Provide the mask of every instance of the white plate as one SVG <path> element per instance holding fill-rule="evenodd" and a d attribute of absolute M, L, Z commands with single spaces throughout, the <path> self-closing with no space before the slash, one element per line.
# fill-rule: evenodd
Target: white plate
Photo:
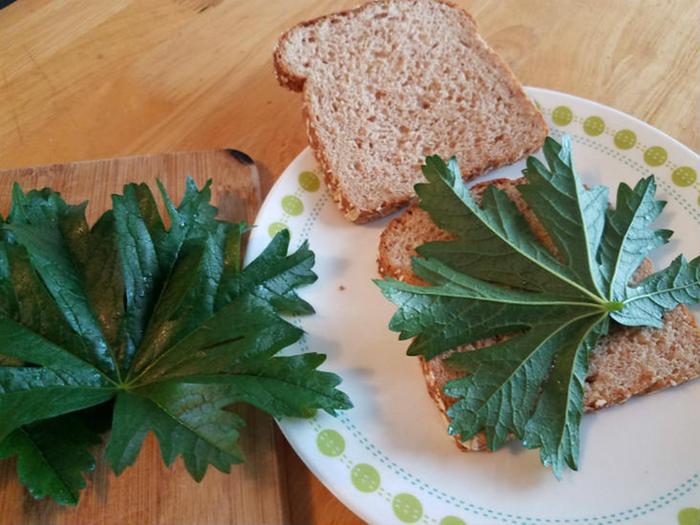
<path fill-rule="evenodd" d="M 248 260 L 259 253 L 279 227 L 289 227 L 294 248 L 307 238 L 316 254 L 318 282 L 302 290 L 301 295 L 315 306 L 318 314 L 294 320 L 308 332 L 295 351 L 314 351 L 329 354 L 325 367 L 343 376 L 342 389 L 351 396 L 356 407 L 335 418 L 324 413 L 311 420 L 281 420 L 282 430 L 298 454 L 327 487 L 368 523 L 420 523 L 433 525 L 486 524 L 541 525 L 545 524 L 602 525 L 618 523 L 700 525 L 700 381 L 696 381 L 586 416 L 582 424 L 582 447 L 580 472 L 567 472 L 561 482 L 539 463 L 538 452 L 511 446 L 494 453 L 462 453 L 456 448 L 434 404 L 428 397 L 417 360 L 404 355 L 407 345 L 386 327 L 394 309 L 370 280 L 377 277 L 376 256 L 379 235 L 388 219 L 361 226 L 346 222 L 318 180 L 316 164 L 308 148 L 291 163 L 270 192 L 260 212 L 248 246 Z M 691 257 L 700 253 L 700 181 L 696 179 L 700 163 L 697 155 L 670 137 L 632 117 L 596 103 L 553 91 L 531 88 L 527 91 L 541 108 L 556 138 L 563 131 L 573 137 L 575 163 L 585 183 L 603 183 L 614 189 L 621 180 L 631 184 L 653 172 L 657 177 L 660 196 L 669 202 L 660 223 L 675 231 L 674 240 L 657 254 L 657 264 L 668 263 L 673 255 L 681 251 Z M 490 177 L 518 177 L 523 162 L 491 173 Z"/>

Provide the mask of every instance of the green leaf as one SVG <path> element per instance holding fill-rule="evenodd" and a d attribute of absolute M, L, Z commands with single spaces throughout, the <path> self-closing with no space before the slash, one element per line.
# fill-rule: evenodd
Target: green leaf
<path fill-rule="evenodd" d="M 470 343 L 501 334 L 523 331 L 552 320 L 562 322 L 569 318 L 601 311 L 599 305 L 575 301 L 546 294 L 501 287 L 457 272 L 435 259 L 429 260 L 416 259 L 414 266 L 419 276 L 436 285 L 428 287 L 410 285 L 391 280 L 377 282 L 385 296 L 400 307 L 390 322 L 390 329 L 400 332 L 401 339 L 415 337 L 408 351 L 408 355 L 420 355 L 431 358 L 460 345 Z"/>
<path fill-rule="evenodd" d="M 201 190 L 188 178 L 184 197 L 177 207 L 159 184 L 170 226 L 160 217 L 154 196 L 146 185 L 127 184 L 122 195 L 113 195 L 113 206 L 90 229 L 85 219 L 85 205 L 67 205 L 58 194 L 47 189 L 25 193 L 15 186 L 12 211 L 7 221 L 0 221 L 0 442 L 4 456 L 18 455 L 21 479 L 36 496 L 52 496 L 57 502 L 75 504 L 84 483 L 81 473 L 94 464 L 85 451 L 88 427 L 92 433 L 113 430 L 106 454 L 117 473 L 135 461 L 146 433 L 154 431 L 167 465 L 181 455 L 189 472 L 199 481 L 210 465 L 223 471 L 244 460 L 237 444 L 242 420 L 229 409 L 233 403 L 252 403 L 276 416 L 308 416 L 320 408 L 330 413 L 351 407 L 348 397 L 337 389 L 339 377 L 317 369 L 325 357 L 317 354 L 279 357 L 278 353 L 301 338 L 304 332 L 281 317 L 280 313 L 313 313 L 311 306 L 296 295 L 297 287 L 314 282 L 314 256 L 306 244 L 290 255 L 288 232 L 282 233 L 247 268 L 241 268 L 241 242 L 248 225 L 216 221 L 216 209 L 210 203 L 209 182 Z M 57 431 L 74 420 L 78 421 L 71 430 Z"/>
<path fill-rule="evenodd" d="M 198 190 L 193 179 L 189 177 L 186 180 L 186 190 L 180 205 L 176 208 L 167 193 L 163 185 L 158 181 L 159 190 L 166 204 L 166 208 L 171 222 L 171 227 L 166 234 L 160 237 L 157 248 L 163 273 L 169 272 L 181 248 L 188 240 L 204 238 L 219 226 L 215 218 L 217 209 L 209 203 L 211 196 L 211 180 L 207 181 L 202 190 Z"/>
<path fill-rule="evenodd" d="M 205 240 L 189 243 L 181 250 L 180 255 L 162 289 L 160 296 L 149 321 L 143 341 L 132 368 L 133 372 L 139 372 L 147 365 L 157 358 L 176 341 L 186 337 L 214 313 L 214 300 L 223 270 L 223 248 L 221 235 L 216 238 L 212 236 Z"/>
<path fill-rule="evenodd" d="M 574 346 L 571 351 L 575 354 L 580 338 L 576 339 L 577 329 L 595 324 L 598 320 L 589 316 L 571 320 L 563 318 L 548 324 L 540 324 L 522 335 L 514 336 L 503 342 L 471 352 L 456 353 L 449 362 L 459 369 L 473 371 L 471 375 L 449 382 L 444 391 L 449 395 L 460 399 L 447 413 L 452 419 L 450 430 L 453 434 L 470 436 L 485 429 L 488 447 L 494 450 L 501 447 L 511 433 L 521 439 L 530 420 L 531 410 L 522 410 L 523 406 L 533 408 L 540 395 L 540 387 L 547 377 L 556 355 L 566 347 Z M 521 405 L 512 405 L 512 399 L 517 399 Z"/>
<path fill-rule="evenodd" d="M 0 347 L 6 357 L 40 366 L 32 367 L 4 366 L 0 366 L 0 441 L 23 425 L 96 405 L 110 399 L 114 394 L 115 385 L 91 364 L 66 351 L 14 321 L 0 317 Z"/>
<path fill-rule="evenodd" d="M 195 480 L 201 481 L 209 464 L 224 472 L 228 472 L 231 464 L 242 462 L 244 458 L 237 444 L 240 428 L 244 425 L 240 417 L 224 409 L 237 399 L 226 385 L 214 384 L 191 384 L 181 381 L 167 381 L 136 390 L 132 393 L 120 393 L 116 402 L 112 435 L 105 454 L 115 473 L 119 474 L 135 461 L 147 432 L 153 431 L 159 440 L 162 456 L 166 465 L 171 465 L 178 455 L 183 456 L 187 470 Z"/>
<path fill-rule="evenodd" d="M 50 497 L 59 504 L 74 505 L 78 503 L 80 492 L 86 485 L 83 473 L 95 470 L 95 461 L 87 449 L 100 443 L 100 437 L 86 427 L 79 417 L 68 415 L 31 424 L 15 431 L 0 443 L 0 460 L 17 456 L 17 471 L 21 483 L 26 486 L 33 497 L 39 499 Z"/>
<path fill-rule="evenodd" d="M 12 307 L 3 316 L 15 320 L 23 326 L 35 332 L 44 338 L 60 346 L 76 356 L 87 361 L 91 361 L 91 349 L 78 334 L 74 332 L 53 300 L 47 289 L 33 268 L 25 249 L 19 245 L 9 242 L 4 245 L 10 264 L 10 271 L 8 285 L 12 290 Z"/>
<path fill-rule="evenodd" d="M 527 448 L 540 448 L 540 459 L 545 466 L 551 466 L 556 477 L 561 478 L 565 465 L 574 470 L 578 469 L 579 444 L 580 438 L 579 429 L 583 408 L 584 388 L 588 367 L 588 358 L 599 338 L 608 328 L 601 323 L 601 316 L 573 321 L 567 328 L 556 349 L 556 357 L 538 399 L 535 411 L 526 424 L 523 443 Z"/>
<path fill-rule="evenodd" d="M 574 170 L 571 155 L 571 142 L 568 136 L 563 136 L 561 145 L 548 136 L 542 150 L 547 161 L 549 170 L 535 157 L 528 157 L 525 176 L 528 183 L 518 188 L 523 198 L 550 235 L 568 269 L 575 277 L 576 281 L 590 291 L 600 296 L 601 277 L 596 258 L 600 244 L 605 222 L 605 212 L 608 206 L 608 189 L 599 185 L 586 191 Z"/>
<path fill-rule="evenodd" d="M 437 259 L 458 272 L 465 273 L 482 280 L 535 291 L 558 293 L 578 297 L 585 293 L 573 280 L 573 274 L 565 267 L 537 241 L 524 218 L 504 192 L 490 185 L 483 197 L 483 208 L 478 206 L 469 192 L 463 185 L 456 163 L 452 160 L 447 166 L 438 156 L 427 157 L 423 172 L 430 183 L 417 184 L 415 188 L 420 200 L 420 206 L 427 211 L 435 224 L 441 228 L 454 234 L 457 240 L 426 243 L 418 248 L 419 255 L 428 259 Z M 553 273 L 560 279 L 552 279 Z"/>
<path fill-rule="evenodd" d="M 690 304 L 700 302 L 700 256 L 689 262 L 680 254 L 667 268 L 650 276 L 633 286 L 627 286 L 622 297 L 624 308 L 611 314 L 612 318 L 619 323 L 630 326 L 646 326 L 659 327 L 663 326 L 663 314 L 681 304 Z"/>
<path fill-rule="evenodd" d="M 7 244 L 7 240 L 8 232 L 4 230 L 4 222 L 0 216 L 0 315 L 12 317 L 16 314 L 16 310 L 18 306 L 14 290 L 12 286 L 11 275 L 11 269 Z"/>
<path fill-rule="evenodd" d="M 57 373 L 45 368 L 29 367 L 0 367 L 0 442 L 11 433 L 23 425 L 97 405 L 110 399 L 114 394 L 114 388 L 105 382 L 99 374 L 81 374 Z"/>
<path fill-rule="evenodd" d="M 309 353 L 301 355 L 286 356 L 254 361 L 234 368 L 225 383 L 234 388 L 239 400 L 252 404 L 276 417 L 309 417 L 314 415 L 317 409 L 322 409 L 335 416 L 335 411 L 352 408 L 352 404 L 346 394 L 336 389 L 341 381 L 337 375 L 327 372 L 320 372 L 316 370 L 326 359 L 326 355 L 315 353 Z"/>
<path fill-rule="evenodd" d="M 156 358 L 149 362 L 134 382 L 138 384 L 150 383 L 165 377 L 171 377 L 223 372 L 239 364 L 263 358 L 268 358 L 300 339 L 303 334 L 302 330 L 281 319 L 270 306 L 253 296 L 245 296 L 219 311 L 190 334 L 170 347 Z"/>
<path fill-rule="evenodd" d="M 125 339 L 122 368 L 129 369 L 134 355 L 143 337 L 149 318 L 158 298 L 158 291 L 164 276 L 157 254 L 155 240 L 164 235 L 163 226 L 151 193 L 147 186 L 131 184 L 124 187 L 124 195 L 113 195 L 113 209 L 119 256 L 124 283 L 124 297 Z"/>
<path fill-rule="evenodd" d="M 5 226 L 27 251 L 31 264 L 48 290 L 56 306 L 72 330 L 85 341 L 85 347 L 90 349 L 87 357 L 93 364 L 113 378 L 118 377 L 118 369 L 115 357 L 105 340 L 86 293 L 82 273 L 78 265 L 81 247 L 86 239 L 87 229 L 84 217 L 84 205 L 78 207 L 66 205 L 57 193 L 46 193 L 40 197 L 31 198 L 23 194 L 16 184 L 13 193 L 13 205 L 12 216 L 19 219 Z"/>
<path fill-rule="evenodd" d="M 552 254 L 536 239 L 526 218 L 503 190 L 488 187 L 479 206 L 462 183 L 455 160 L 446 164 L 438 157 L 428 157 L 423 170 L 429 182 L 415 186 L 421 205 L 437 225 L 451 233 L 454 240 L 427 243 L 417 249 L 419 256 L 413 260 L 413 272 L 428 285 L 416 286 L 389 279 L 377 282 L 383 294 L 399 307 L 388 325 L 404 339 L 413 338 L 407 354 L 432 358 L 460 346 L 494 338 L 498 341 L 474 351 L 453 353 L 445 362 L 464 376 L 447 383 L 445 393 L 457 400 L 449 410 L 450 432 L 465 440 L 483 431 L 490 449 L 500 448 L 512 435 L 531 448 L 540 448 L 541 459 L 559 478 L 566 467 L 577 469 L 580 444 L 579 429 L 583 406 L 584 383 L 588 370 L 588 356 L 601 336 L 607 333 L 611 319 L 630 326 L 661 326 L 663 314 L 680 304 L 700 301 L 700 257 L 688 263 L 681 256 L 670 266 L 633 286 L 632 276 L 650 251 L 666 242 L 671 232 L 650 228 L 664 206 L 656 199 L 654 178 L 643 179 L 632 189 L 623 184 L 619 188 L 616 209 L 608 210 L 606 187 L 584 188 L 573 167 L 570 140 L 565 136 L 561 145 L 548 138 L 542 150 L 548 166 L 531 156 L 527 161 L 526 184 L 518 184 L 516 189 L 556 246 Z"/>
<path fill-rule="evenodd" d="M 654 178 L 651 176 L 639 181 L 634 189 L 623 183 L 619 184 L 615 209 L 607 211 L 607 222 L 599 254 L 604 288 L 607 297 L 612 301 L 624 299 L 626 288 L 632 279 L 633 274 L 642 262 L 649 251 L 667 242 L 673 232 L 666 230 L 654 230 L 649 227 L 663 210 L 666 202 L 655 199 L 656 184 Z"/>
<path fill-rule="evenodd" d="M 85 243 L 87 251 L 90 255 L 83 265 L 85 287 L 89 300 L 107 343 L 113 350 L 115 357 L 121 365 L 121 371 L 125 372 L 126 342 L 124 320 L 125 316 L 124 303 L 125 287 L 118 247 L 114 216 L 112 212 L 108 211 L 102 215 L 92 228 Z"/>
<path fill-rule="evenodd" d="M 217 300 L 219 305 L 226 304 L 245 293 L 251 293 L 273 305 L 278 312 L 294 315 L 303 315 L 313 313 L 313 307 L 296 294 L 295 288 L 316 282 L 317 276 L 312 270 L 315 258 L 306 241 L 292 255 L 287 255 L 291 235 L 287 229 L 279 231 L 262 253 L 241 272 L 232 267 L 225 275 L 225 285 L 220 288 Z"/>

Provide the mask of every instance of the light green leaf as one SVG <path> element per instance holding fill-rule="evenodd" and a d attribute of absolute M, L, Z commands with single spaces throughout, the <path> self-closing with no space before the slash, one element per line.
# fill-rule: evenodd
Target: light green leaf
<path fill-rule="evenodd" d="M 400 306 L 390 322 L 389 328 L 400 333 L 400 339 L 414 338 L 408 350 L 408 355 L 422 355 L 429 359 L 458 346 L 503 334 L 525 331 L 541 324 L 564 323 L 569 319 L 602 311 L 600 305 L 576 301 L 545 294 L 501 287 L 454 271 L 436 259 L 423 260 L 415 259 L 415 267 L 419 276 L 432 282 L 434 286 L 416 286 L 389 280 L 377 282 L 386 298 Z"/>
<path fill-rule="evenodd" d="M 526 221 L 503 191 L 490 186 L 483 195 L 483 207 L 479 207 L 463 184 L 455 163 L 451 161 L 449 168 L 438 156 L 427 157 L 423 172 L 430 183 L 416 184 L 416 191 L 420 199 L 420 206 L 427 211 L 436 225 L 454 235 L 457 240 L 426 243 L 416 250 L 422 257 L 440 260 L 456 271 L 466 273 L 481 280 L 505 284 L 534 291 L 550 292 L 578 297 L 586 292 L 573 281 L 573 275 L 554 258 L 535 238 Z"/>
<path fill-rule="evenodd" d="M 623 183 L 619 184 L 615 209 L 607 211 L 607 220 L 600 249 L 600 264 L 603 281 L 603 288 L 609 300 L 614 301 L 622 299 L 635 271 L 640 265 L 649 251 L 667 242 L 672 232 L 665 230 L 654 230 L 649 227 L 663 210 L 666 202 L 655 199 L 656 184 L 654 178 L 651 176 L 639 181 L 634 189 Z"/>
<path fill-rule="evenodd" d="M 447 165 L 438 157 L 427 157 L 424 172 L 429 182 L 415 186 L 421 203 L 436 225 L 448 231 L 456 240 L 427 243 L 416 250 L 421 257 L 413 258 L 413 273 L 429 285 L 415 286 L 388 279 L 377 282 L 384 295 L 398 307 L 388 326 L 404 339 L 413 338 L 407 354 L 432 358 L 460 346 L 495 338 L 500 341 L 474 351 L 454 353 L 445 363 L 464 374 L 446 385 L 445 394 L 458 399 L 448 412 L 451 432 L 465 440 L 484 430 L 489 448 L 500 448 L 512 434 L 531 448 L 541 448 L 541 459 L 559 478 L 565 467 L 577 468 L 585 376 L 588 369 L 588 355 L 602 334 L 607 333 L 611 319 L 628 326 L 663 326 L 662 315 L 679 304 L 700 302 L 700 258 L 688 263 L 680 256 L 671 266 L 633 286 L 629 281 L 650 250 L 666 242 L 671 232 L 650 229 L 664 204 L 656 200 L 654 178 L 642 179 L 633 189 L 621 184 L 616 210 L 608 211 L 606 187 L 584 188 L 573 167 L 570 140 L 565 136 L 561 145 L 549 138 L 542 147 L 547 166 L 532 156 L 527 160 L 526 183 L 519 183 L 516 188 L 553 241 L 557 252 L 551 254 L 535 239 L 528 222 L 505 192 L 491 186 L 484 192 L 480 207 L 464 187 L 454 160 Z"/>
<path fill-rule="evenodd" d="M 583 408 L 585 378 L 588 372 L 588 358 L 600 336 L 608 329 L 601 324 L 601 317 L 592 316 L 575 321 L 566 327 L 565 331 L 560 332 L 561 337 L 559 341 L 553 366 L 550 370 L 536 405 L 535 412 L 527 422 L 522 443 L 529 448 L 540 448 L 541 461 L 546 466 L 551 466 L 556 477 L 561 479 L 565 465 L 574 470 L 578 469 L 579 444 L 580 440 L 579 429 Z"/>
<path fill-rule="evenodd" d="M 646 326 L 659 327 L 663 326 L 663 314 L 673 309 L 680 304 L 691 304 L 700 302 L 700 256 L 689 262 L 681 255 L 676 258 L 668 267 L 644 279 L 637 285 L 627 287 L 623 299 L 624 309 L 612 313 L 612 318 L 619 323 L 630 326 Z"/>
<path fill-rule="evenodd" d="M 525 175 L 528 183 L 518 187 L 520 194 L 550 235 L 568 269 L 575 277 L 576 281 L 594 295 L 600 296 L 601 276 L 596 258 L 600 244 L 605 222 L 605 215 L 608 205 L 608 188 L 597 186 L 586 190 L 576 174 L 571 157 L 571 142 L 569 136 L 563 136 L 561 145 L 548 137 L 542 150 L 548 164 L 549 170 L 535 157 L 528 157 Z"/>

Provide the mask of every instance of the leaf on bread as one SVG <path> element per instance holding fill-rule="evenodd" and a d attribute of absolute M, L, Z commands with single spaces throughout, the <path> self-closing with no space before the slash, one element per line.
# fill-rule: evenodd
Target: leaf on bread
<path fill-rule="evenodd" d="M 533 236 L 520 212 L 497 187 L 488 187 L 479 207 L 461 183 L 455 161 L 447 164 L 437 157 L 429 157 L 423 170 L 429 182 L 415 186 L 422 204 L 436 225 L 452 234 L 454 239 L 423 244 L 413 262 L 414 273 L 430 285 L 417 287 L 389 279 L 377 282 L 386 297 L 399 306 L 389 326 L 403 339 L 414 338 L 407 353 L 431 358 L 460 345 L 502 335 L 506 339 L 485 348 L 453 355 L 448 362 L 466 373 L 465 377 L 448 382 L 444 393 L 459 400 L 449 409 L 450 431 L 465 440 L 483 430 L 490 448 L 501 447 L 511 433 L 529 447 L 541 449 L 542 460 L 560 476 L 565 466 L 577 468 L 580 418 L 583 411 L 583 388 L 588 366 L 588 355 L 601 335 L 606 334 L 611 318 L 621 324 L 658 326 L 664 313 L 681 303 L 697 302 L 700 297 L 699 258 L 687 263 L 681 257 L 668 268 L 631 286 L 630 278 L 649 251 L 669 239 L 669 232 L 649 227 L 664 205 L 654 199 L 655 185 L 652 177 L 641 182 L 634 188 L 620 187 L 616 209 L 608 212 L 605 188 L 584 188 L 573 169 L 570 144 L 566 136 L 561 145 L 549 138 L 543 147 L 547 166 L 533 158 L 527 159 L 526 184 L 517 186 L 521 195 L 555 243 L 551 254 Z"/>

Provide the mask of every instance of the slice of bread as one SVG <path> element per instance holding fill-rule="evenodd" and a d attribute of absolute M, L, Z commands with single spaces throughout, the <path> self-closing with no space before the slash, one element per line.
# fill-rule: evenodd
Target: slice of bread
<path fill-rule="evenodd" d="M 584 400 L 585 411 L 590 411 L 625 402 L 631 397 L 676 385 L 700 376 L 700 331 L 694 317 L 686 307 L 680 306 L 665 315 L 663 328 L 657 329 L 615 326 L 607 337 L 603 338 L 591 356 Z M 451 239 L 450 235 L 433 224 L 427 212 L 417 207 L 412 207 L 387 225 L 380 238 L 378 263 L 380 275 L 419 285 L 426 284 L 414 275 L 411 269 L 411 258 L 416 255 L 416 247 L 428 241 Z M 495 339 L 462 346 L 427 362 L 421 357 L 421 364 L 430 395 L 447 419 L 447 410 L 456 400 L 442 393 L 447 382 L 462 375 L 445 364 L 445 358 L 453 352 L 462 352 L 493 344 Z M 472 191 L 477 201 L 490 183 L 505 191 L 525 216 L 535 235 L 552 253 L 556 252 L 549 236 L 517 191 L 517 185 L 525 183 L 524 179 L 512 180 L 501 179 L 492 182 L 479 184 Z M 484 434 L 478 434 L 471 439 L 464 442 L 456 435 L 457 445 L 466 450 L 486 450 Z M 634 279 L 640 279 L 654 272 L 651 263 L 647 260 L 640 267 Z"/>
<path fill-rule="evenodd" d="M 420 167 L 426 155 L 457 156 L 465 179 L 514 162 L 540 148 L 547 134 L 546 124 L 508 67 L 478 35 L 474 21 L 464 10 L 439 0 L 383 0 L 300 24 L 290 29 L 279 39 L 274 54 L 274 64 L 279 82 L 290 89 L 303 92 L 303 107 L 309 141 L 334 199 L 348 220 L 361 223 L 386 215 L 414 200 L 413 185 L 422 179 Z"/>

